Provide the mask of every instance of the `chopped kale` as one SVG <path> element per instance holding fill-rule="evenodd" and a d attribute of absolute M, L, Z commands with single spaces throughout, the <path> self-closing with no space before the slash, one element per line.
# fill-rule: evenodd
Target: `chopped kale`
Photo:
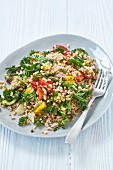
<path fill-rule="evenodd" d="M 39 55 L 38 57 L 38 61 L 41 63 L 44 63 L 48 61 L 43 55 Z"/>
<path fill-rule="evenodd" d="M 39 53 L 39 51 L 31 50 L 29 54 L 27 55 L 30 56 L 31 56 L 35 53 Z"/>
<path fill-rule="evenodd" d="M 19 118 L 19 120 L 18 125 L 21 126 L 28 124 L 27 123 L 28 117 L 23 117 Z"/>
<path fill-rule="evenodd" d="M 4 101 L 3 100 L 3 99 L 0 94 L 0 102 Z"/>
<path fill-rule="evenodd" d="M 58 52 L 62 54 L 64 54 L 64 49 L 60 48 L 60 46 L 57 46 L 55 50 L 52 51 L 54 52 Z"/>
<path fill-rule="evenodd" d="M 75 99 L 76 97 L 76 101 L 77 99 L 79 103 L 79 107 L 81 110 L 85 110 L 87 106 L 87 100 L 84 98 L 78 95 L 76 95 Z"/>
<path fill-rule="evenodd" d="M 53 103 L 50 102 L 47 107 L 43 110 L 45 113 L 52 113 L 56 115 L 58 111 L 58 108 L 55 106 L 51 104 Z"/>
<path fill-rule="evenodd" d="M 52 52 L 50 51 L 44 51 L 43 54 L 44 57 L 50 53 Z"/>
<path fill-rule="evenodd" d="M 62 85 L 62 86 L 67 88 L 68 89 L 72 90 L 73 91 L 74 90 L 75 92 L 75 90 L 72 85 L 71 83 L 67 83 L 63 82 Z"/>
<path fill-rule="evenodd" d="M 83 66 L 83 59 L 81 57 L 77 56 L 76 55 L 73 59 L 69 59 L 68 62 L 70 65 L 74 64 L 77 69 L 78 69 Z"/>
<path fill-rule="evenodd" d="M 58 127 L 60 127 L 64 129 L 65 129 L 65 125 L 64 121 L 60 120 L 59 122 L 58 120 Z"/>
<path fill-rule="evenodd" d="M 16 101 L 19 100 L 20 96 L 20 92 L 19 91 L 11 90 L 10 90 L 6 88 L 3 92 L 3 97 L 4 95 L 3 99 L 9 102 L 10 102 L 16 99 Z M 12 91 L 13 95 L 11 97 L 11 93 Z"/>
<path fill-rule="evenodd" d="M 71 101 L 67 102 L 66 101 L 66 106 L 67 110 L 71 112 Z"/>
<path fill-rule="evenodd" d="M 24 82 L 22 78 L 23 78 L 23 75 L 19 75 L 19 79 L 22 85 L 22 88 L 25 89 L 27 88 L 27 84 Z"/>
<path fill-rule="evenodd" d="M 36 124 L 37 126 L 44 125 L 44 122 L 42 118 L 40 117 L 36 120 Z"/>
<path fill-rule="evenodd" d="M 90 95 L 92 94 L 93 90 L 88 90 L 86 91 L 85 92 L 84 97 L 86 98 Z"/>
<path fill-rule="evenodd" d="M 78 96 L 80 96 L 86 98 L 91 94 L 92 94 L 92 90 L 88 90 L 86 91 L 82 92 L 84 91 L 79 91 L 75 94 Z"/>
<path fill-rule="evenodd" d="M 83 92 L 84 91 L 79 91 L 74 94 L 71 95 L 71 100 L 72 100 L 76 99 L 79 103 L 79 107 L 81 110 L 85 110 L 87 106 L 87 102 L 86 98 L 92 93 L 92 90 L 90 90 Z"/>
<path fill-rule="evenodd" d="M 21 66 L 23 67 L 25 71 L 25 75 L 28 77 L 34 73 L 35 72 L 40 71 L 41 67 L 40 64 L 35 63 L 37 64 L 30 63 L 32 64 L 25 64 Z"/>
<path fill-rule="evenodd" d="M 75 53 L 78 49 L 79 52 L 83 52 L 84 54 L 88 55 L 88 54 L 85 50 L 81 48 L 77 48 L 77 49 L 72 50 L 72 53 Z"/>
<path fill-rule="evenodd" d="M 85 50 L 81 48 L 77 48 L 77 49 L 79 52 L 83 52 L 84 54 L 88 55 L 88 54 Z"/>
<path fill-rule="evenodd" d="M 30 57 L 24 57 L 21 61 L 20 63 L 22 67 L 26 64 L 30 64 Z"/>
<path fill-rule="evenodd" d="M 75 50 L 72 50 L 72 53 L 75 53 L 77 49 L 73 49 Z"/>
<path fill-rule="evenodd" d="M 60 113 L 62 117 L 63 122 L 65 122 L 65 123 L 69 121 L 69 120 L 65 112 L 64 111 L 60 111 Z"/>
<path fill-rule="evenodd" d="M 58 95 L 58 92 L 54 92 L 53 96 L 54 100 L 55 100 Z"/>
<path fill-rule="evenodd" d="M 36 92 L 34 91 L 31 93 L 22 93 L 21 95 L 21 99 L 18 101 L 21 103 L 26 102 L 27 104 L 30 103 L 32 97 L 33 98 L 34 98 L 35 101 L 37 97 L 36 94 Z"/>
<path fill-rule="evenodd" d="M 7 72 L 7 75 L 10 76 L 14 75 L 18 72 L 20 72 L 21 68 L 21 66 L 15 67 L 14 65 L 10 67 L 8 67 L 6 68 Z"/>

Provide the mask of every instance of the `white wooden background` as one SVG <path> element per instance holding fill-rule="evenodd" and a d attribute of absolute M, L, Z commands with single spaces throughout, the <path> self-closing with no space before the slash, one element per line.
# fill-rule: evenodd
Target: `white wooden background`
<path fill-rule="evenodd" d="M 36 39 L 53 34 L 68 33 L 80 35 L 87 37 L 95 41 L 101 45 L 113 60 L 113 0 L 0 0 L 0 62 L 10 53 L 20 47 Z M 80 135 L 76 141 L 71 145 L 64 144 L 64 138 L 54 139 L 48 139 L 32 138 L 20 135 L 13 132 L 2 126 L 0 126 L 0 170 L 61 170 L 113 170 L 113 105 L 113 101 L 111 105 L 102 118 L 99 120 L 91 127 L 82 133 Z"/>

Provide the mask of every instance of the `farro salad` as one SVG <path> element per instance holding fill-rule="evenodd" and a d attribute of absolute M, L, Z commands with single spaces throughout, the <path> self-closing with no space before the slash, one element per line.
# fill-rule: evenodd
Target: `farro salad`
<path fill-rule="evenodd" d="M 54 45 L 52 50 L 44 51 L 43 52 L 31 50 L 29 54 L 21 60 L 18 66 L 13 65 L 13 66 L 6 68 L 7 72 L 5 76 L 6 82 L 9 84 L 6 88 L 6 83 L 0 81 L 0 87 L 3 91 L 3 93 L 0 97 L 1 106 L 9 108 L 9 114 L 12 120 L 16 119 L 15 115 L 18 114 L 20 115 L 18 122 L 18 125 L 21 126 L 27 125 L 33 123 L 35 127 L 30 131 L 34 133 L 36 127 L 43 125 L 49 130 L 55 131 L 60 128 L 65 128 L 65 124 L 73 120 L 73 117 L 77 115 L 83 111 L 86 107 L 92 96 L 92 93 L 96 79 L 97 79 L 98 69 L 95 63 L 95 60 L 91 59 L 86 51 L 80 48 L 69 50 L 68 48 L 61 45 Z M 45 134 L 49 133 L 47 131 Z"/>

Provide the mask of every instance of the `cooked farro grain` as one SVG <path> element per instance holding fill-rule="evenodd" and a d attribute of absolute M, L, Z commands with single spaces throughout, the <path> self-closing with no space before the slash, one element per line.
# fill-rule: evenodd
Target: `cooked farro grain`
<path fill-rule="evenodd" d="M 48 131 L 44 130 L 42 130 L 42 134 L 47 135 L 48 133 Z"/>
<path fill-rule="evenodd" d="M 11 120 L 15 120 L 15 117 L 11 117 Z"/>

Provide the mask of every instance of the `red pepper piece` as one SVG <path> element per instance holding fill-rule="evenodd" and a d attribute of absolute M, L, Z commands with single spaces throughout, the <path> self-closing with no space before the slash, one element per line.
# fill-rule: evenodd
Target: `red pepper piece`
<path fill-rule="evenodd" d="M 40 100 L 43 100 L 43 97 L 44 93 L 41 87 L 38 86 L 37 88 L 37 92 Z"/>
<path fill-rule="evenodd" d="M 37 88 L 37 83 L 39 82 L 35 80 L 31 82 L 32 87 Z"/>
<path fill-rule="evenodd" d="M 41 78 L 39 78 L 39 85 L 45 86 L 46 84 L 47 86 L 47 82 L 45 81 Z"/>
<path fill-rule="evenodd" d="M 54 50 L 58 47 L 59 47 L 65 51 L 69 50 L 65 47 L 66 46 L 56 44 L 56 45 L 53 46 L 53 50 Z"/>
<path fill-rule="evenodd" d="M 75 80 L 78 82 L 80 82 L 84 80 L 85 76 L 85 75 L 82 71 L 81 73 L 80 71 L 81 75 L 76 77 Z"/>
<path fill-rule="evenodd" d="M 93 79 L 95 77 L 91 75 L 85 75 L 86 80 L 87 79 L 91 79 L 89 78 Z"/>

